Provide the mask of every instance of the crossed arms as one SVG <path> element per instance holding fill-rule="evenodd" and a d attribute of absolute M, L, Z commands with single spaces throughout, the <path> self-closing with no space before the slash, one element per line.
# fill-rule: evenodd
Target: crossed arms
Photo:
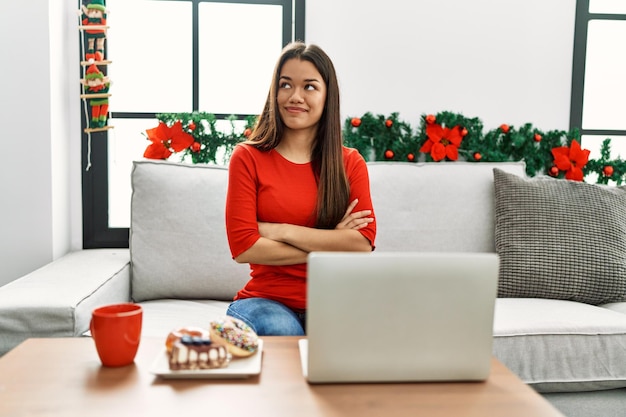
<path fill-rule="evenodd" d="M 249 248 L 234 259 L 240 263 L 252 263 L 270 265 L 287 265 L 305 263 L 309 252 L 316 251 L 372 251 L 371 242 L 358 231 L 374 221 L 371 210 L 353 211 L 359 200 L 354 200 L 349 205 L 343 218 L 334 229 L 319 229 L 291 224 L 259 222 L 258 226 L 260 238 Z"/>

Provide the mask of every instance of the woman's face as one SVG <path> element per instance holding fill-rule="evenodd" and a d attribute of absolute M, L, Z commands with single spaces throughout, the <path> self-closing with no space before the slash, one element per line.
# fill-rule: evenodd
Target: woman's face
<path fill-rule="evenodd" d="M 280 115 L 283 122 L 288 129 L 308 129 L 315 128 L 323 113 L 326 99 L 326 86 L 320 73 L 311 62 L 294 58 L 284 63 L 279 76 L 277 99 Z"/>

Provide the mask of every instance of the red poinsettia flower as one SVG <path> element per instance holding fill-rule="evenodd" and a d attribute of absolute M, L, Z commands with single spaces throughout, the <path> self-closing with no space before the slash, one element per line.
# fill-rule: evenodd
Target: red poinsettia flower
<path fill-rule="evenodd" d="M 420 149 L 420 152 L 429 153 L 434 161 L 439 161 L 447 157 L 448 159 L 453 161 L 458 159 L 458 147 L 461 145 L 462 137 L 461 129 L 458 125 L 450 129 L 442 127 L 441 125 L 432 123 L 427 125 L 426 130 L 427 140 Z"/>
<path fill-rule="evenodd" d="M 565 172 L 565 178 L 570 180 L 583 181 L 583 167 L 587 164 L 590 152 L 591 150 L 581 149 L 580 145 L 576 140 L 572 140 L 571 147 L 566 146 L 554 148 L 551 151 L 554 158 L 554 163 L 558 169 Z"/>
<path fill-rule="evenodd" d="M 191 146 L 194 142 L 193 136 L 183 130 L 182 121 L 177 121 L 170 127 L 163 122 L 159 122 L 159 125 L 155 128 L 145 130 L 149 139 L 153 143 L 147 147 L 144 153 L 144 158 L 155 159 L 166 159 L 171 155 L 172 151 L 179 152 Z"/>
<path fill-rule="evenodd" d="M 146 149 L 144 153 L 144 158 L 153 159 L 167 159 L 172 153 L 165 145 L 163 142 L 152 142 Z"/>

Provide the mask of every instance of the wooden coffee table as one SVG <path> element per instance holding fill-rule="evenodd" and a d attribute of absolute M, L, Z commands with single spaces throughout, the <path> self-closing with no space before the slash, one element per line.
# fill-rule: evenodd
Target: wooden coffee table
<path fill-rule="evenodd" d="M 309 385 L 302 377 L 297 337 L 265 337 L 261 374 L 243 380 L 163 380 L 149 373 L 154 360 L 163 350 L 163 339 L 143 339 L 134 364 L 123 368 L 102 368 L 91 338 L 29 339 L 0 359 L 0 416 L 98 416 L 115 417 L 164 416 L 271 417 L 356 416 L 363 417 L 430 416 L 488 416 L 553 417 L 562 415 L 542 397 L 521 381 L 498 361 L 493 359 L 491 375 L 486 382 L 448 383 L 352 384 Z"/>

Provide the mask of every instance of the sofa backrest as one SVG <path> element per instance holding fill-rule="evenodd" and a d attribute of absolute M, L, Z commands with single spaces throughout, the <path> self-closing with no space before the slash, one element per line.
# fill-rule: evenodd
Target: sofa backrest
<path fill-rule="evenodd" d="M 391 162 L 369 162 L 368 167 L 371 191 L 377 222 L 376 251 L 422 251 L 495 252 L 494 231 L 494 192 L 493 167 L 525 177 L 525 164 L 521 162 L 500 163 L 450 162 L 427 163 Z"/>
<path fill-rule="evenodd" d="M 193 165 L 159 161 L 142 160 L 134 162 L 131 178 L 132 189 L 131 206 L 130 248 L 132 273 L 131 282 L 131 298 L 136 301 L 169 298 L 230 300 L 249 278 L 249 265 L 236 263 L 232 258 L 226 238 L 224 209 L 228 177 L 228 168 L 208 165 Z"/>
<path fill-rule="evenodd" d="M 226 237 L 224 212 L 228 175 L 227 167 L 182 164 L 164 161 L 143 160 L 134 162 L 131 181 L 132 185 L 130 241 L 132 275 L 131 282 L 131 298 L 136 301 L 170 298 L 230 300 L 249 278 L 249 266 L 232 260 Z M 373 202 L 378 224 L 376 241 L 377 251 L 445 251 L 494 252 L 494 205 L 493 170 L 496 166 L 508 172 L 525 176 L 524 163 L 474 163 L 464 162 L 419 164 L 398 162 L 372 162 L 368 164 Z"/>

